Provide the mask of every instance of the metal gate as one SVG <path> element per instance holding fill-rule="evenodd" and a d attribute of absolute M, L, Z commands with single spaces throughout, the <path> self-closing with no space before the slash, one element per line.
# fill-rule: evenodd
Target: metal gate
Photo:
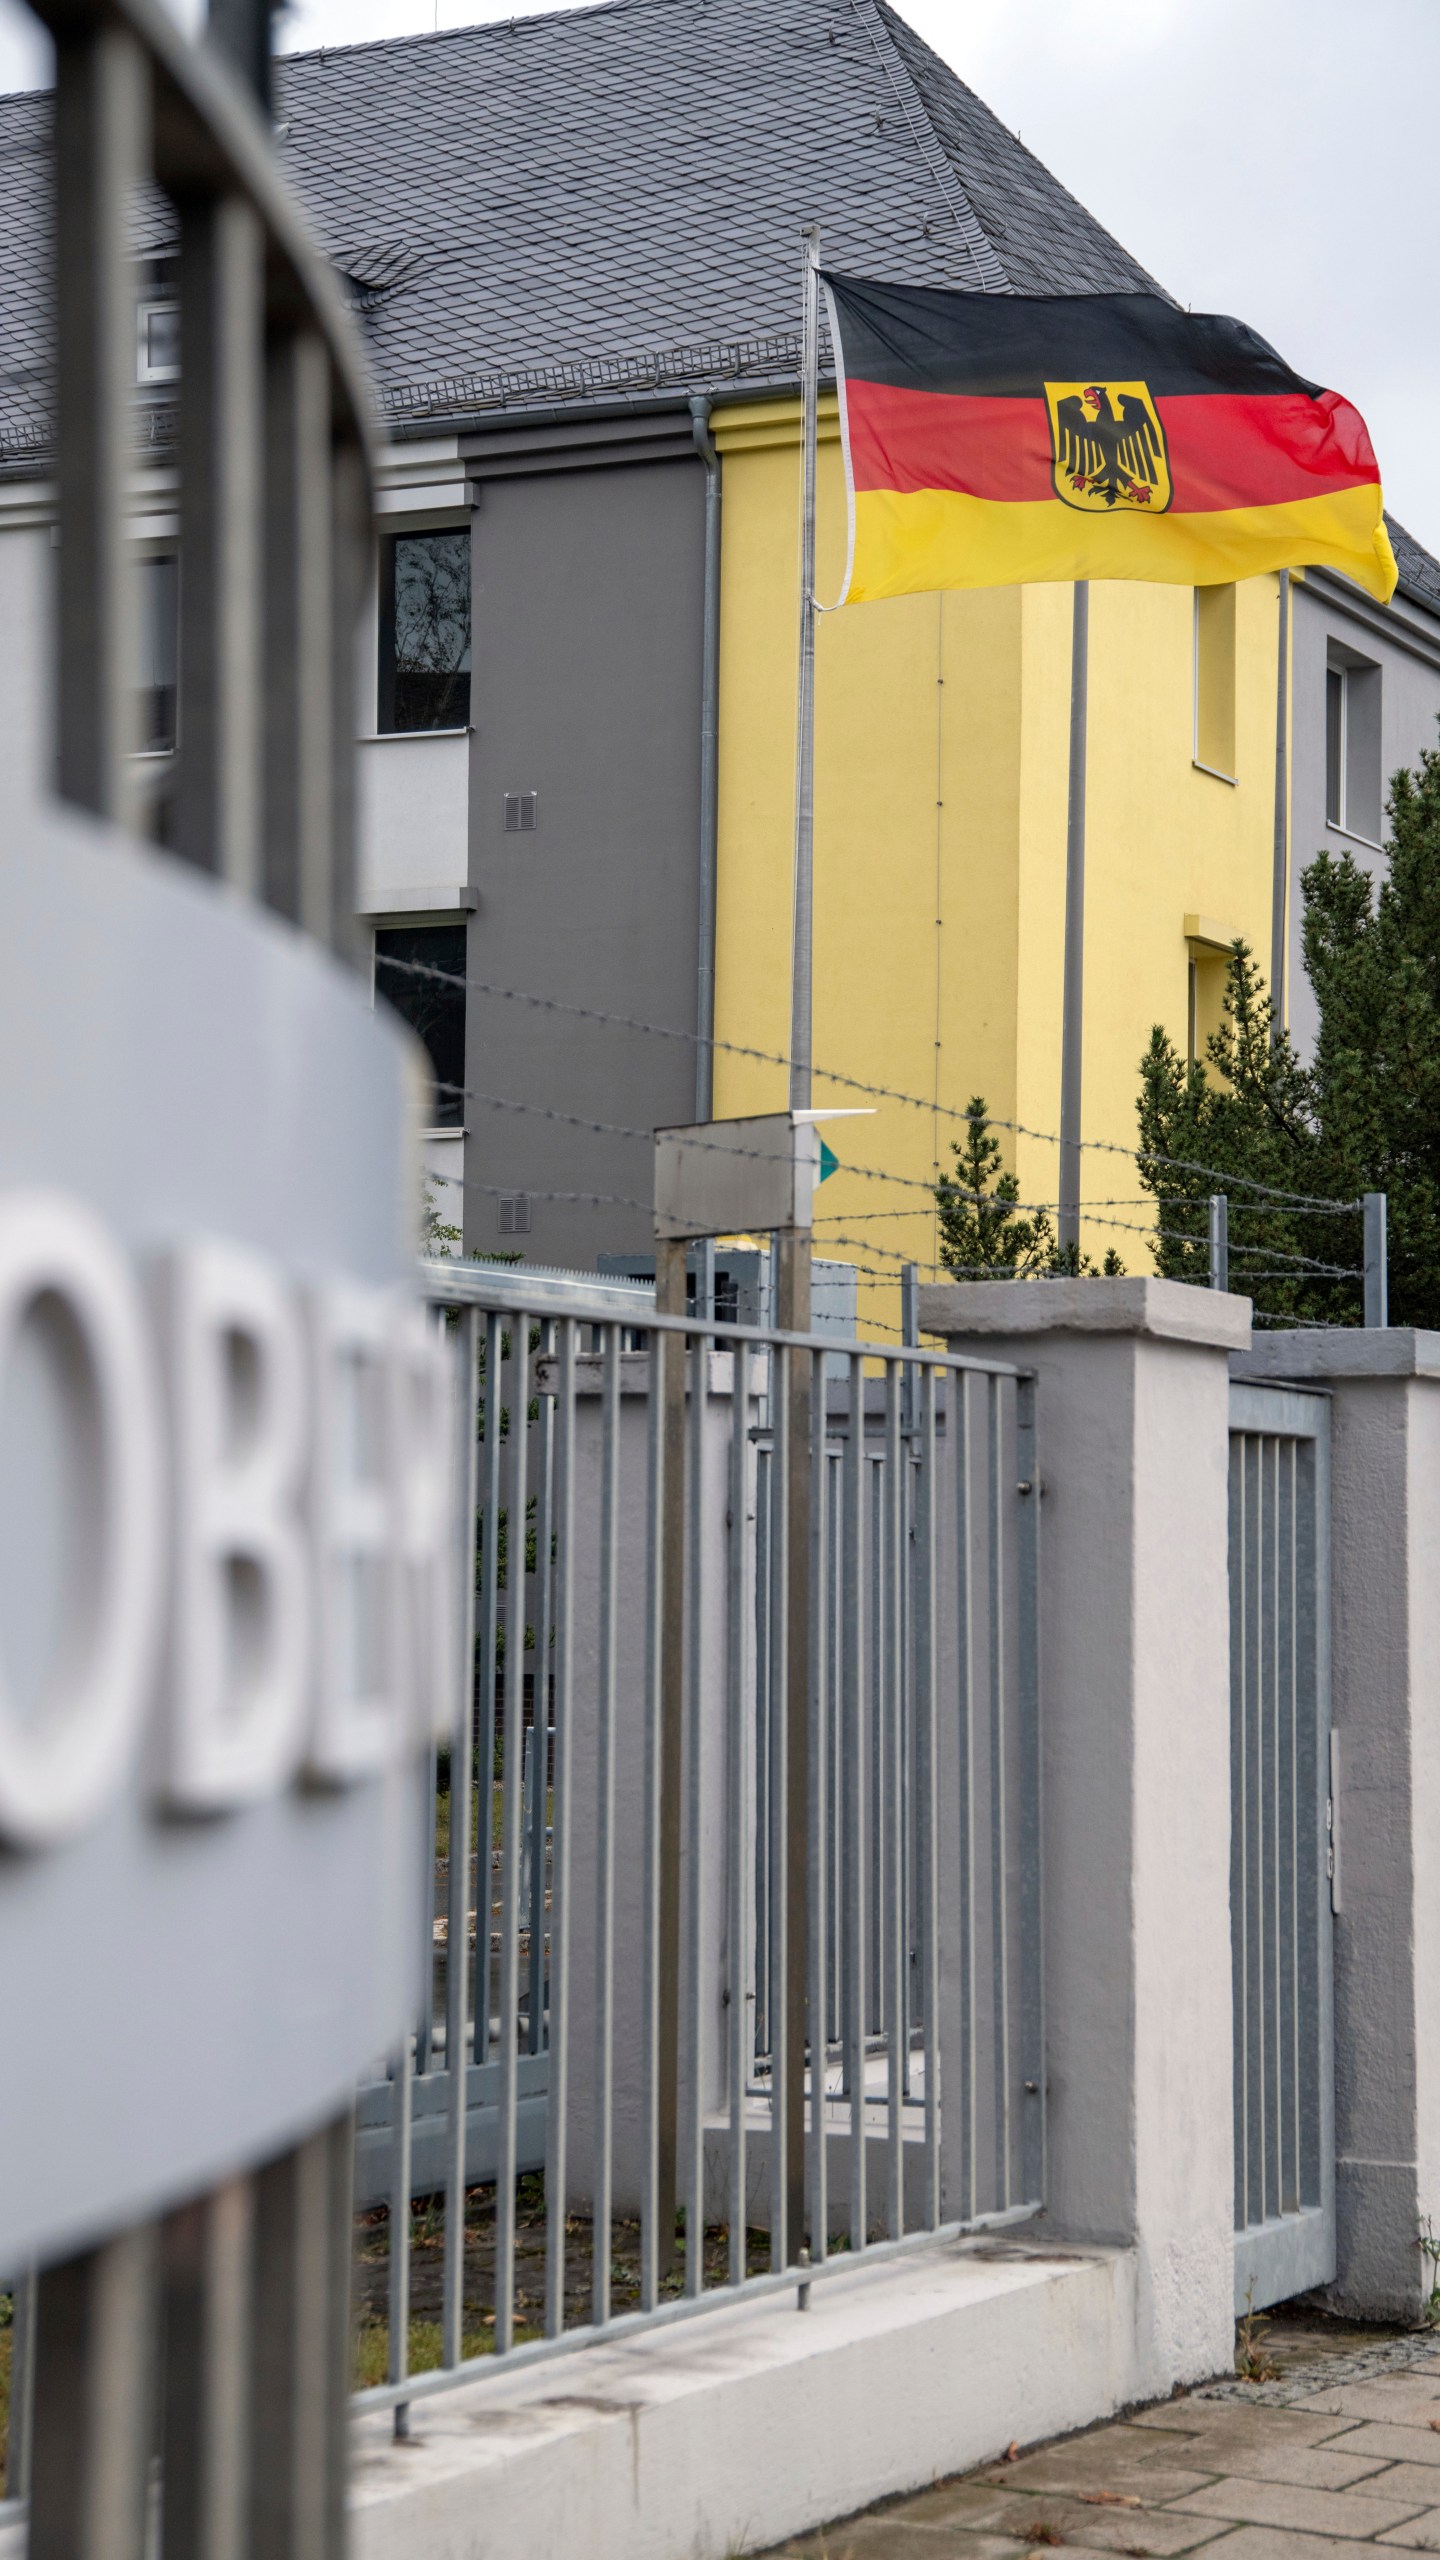
<path fill-rule="evenodd" d="M 1335 2271 L 1332 1968 L 1334 1853 L 1329 1680 L 1328 1399 L 1297 1389 L 1234 1385 L 1230 1405 L 1230 1551 L 1232 1816 L 1231 1886 L 1234 2025 L 1235 2295 L 1237 2310 L 1275 2303 L 1331 2279 Z"/>

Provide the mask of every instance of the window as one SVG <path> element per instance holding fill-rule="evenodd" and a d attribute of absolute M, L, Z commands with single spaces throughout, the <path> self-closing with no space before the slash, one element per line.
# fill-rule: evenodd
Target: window
<path fill-rule="evenodd" d="M 466 929 L 464 924 L 383 929 L 376 933 L 375 987 L 377 995 L 388 1001 L 422 1041 L 428 1053 L 436 1082 L 432 1125 L 441 1128 L 461 1127 L 464 1118 Z"/>
<path fill-rule="evenodd" d="M 144 753 L 166 754 L 175 748 L 178 668 L 178 560 L 174 554 L 143 557 L 137 565 L 140 583 L 139 680 L 139 746 Z"/>
<path fill-rule="evenodd" d="M 1333 640 L 1329 645 L 1326 672 L 1325 719 L 1325 774 L 1327 823 L 1371 843 L 1379 843 L 1382 820 L 1381 669 Z"/>
<path fill-rule="evenodd" d="M 141 301 L 137 308 L 137 380 L 141 385 L 175 381 L 179 375 L 179 307 L 174 301 Z"/>
<path fill-rule="evenodd" d="M 470 534 L 465 528 L 393 535 L 382 539 L 380 566 L 380 647 L 377 727 L 387 733 L 464 728 L 469 722 L 471 657 Z"/>
<path fill-rule="evenodd" d="M 1235 620 L 1236 592 L 1234 585 L 1199 587 L 1195 591 L 1194 666 L 1194 727 L 1193 760 L 1199 767 L 1229 781 L 1235 778 L 1236 747 L 1235 726 L 1236 682 Z"/>

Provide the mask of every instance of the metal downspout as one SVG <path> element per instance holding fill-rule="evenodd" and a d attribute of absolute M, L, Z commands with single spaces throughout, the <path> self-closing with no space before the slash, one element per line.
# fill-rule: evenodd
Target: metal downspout
<path fill-rule="evenodd" d="M 711 401 L 701 393 L 689 398 L 694 443 L 706 473 L 700 784 L 700 836 L 695 1115 L 697 1123 L 713 1117 L 713 1038 L 714 1034 L 718 820 L 718 738 L 719 594 L 721 558 L 721 460 L 710 431 Z"/>

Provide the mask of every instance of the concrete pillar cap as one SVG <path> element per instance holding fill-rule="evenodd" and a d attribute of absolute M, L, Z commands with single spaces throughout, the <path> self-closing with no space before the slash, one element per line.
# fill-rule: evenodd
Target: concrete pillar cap
<path fill-rule="evenodd" d="M 1009 1339 L 1053 1333 L 1120 1334 L 1173 1340 L 1231 1351 L 1248 1350 L 1251 1340 L 1251 1302 L 1245 1298 L 1167 1279 L 1127 1276 L 932 1284 L 919 1291 L 919 1322 L 922 1332 L 947 1337 L 1003 1337 Z M 1430 1336 L 1435 1345 L 1440 1359 L 1440 1337 Z"/>
<path fill-rule="evenodd" d="M 1257 1383 L 1299 1379 L 1333 1381 L 1390 1377 L 1440 1377 L 1440 1332 L 1413 1328 L 1372 1329 L 1335 1326 L 1322 1329 L 1283 1329 L 1256 1335 L 1248 1349 L 1233 1364 L 1234 1376 Z"/>

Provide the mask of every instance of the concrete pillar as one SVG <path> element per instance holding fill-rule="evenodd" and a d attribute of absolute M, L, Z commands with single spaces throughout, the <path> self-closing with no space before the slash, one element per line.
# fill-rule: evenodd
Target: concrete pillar
<path fill-rule="evenodd" d="M 1048 2166 L 1046 2228 L 1067 2239 L 1130 2245 L 1136 2254 L 1135 2396 L 1230 2368 L 1233 2343 L 1233 2144 L 1229 1883 L 1228 1352 L 1249 1342 L 1249 1303 L 1164 1280 L 1122 1278 L 935 1286 L 921 1291 L 920 1327 L 957 1350 L 1006 1359 L 1037 1372 L 1041 1522 L 1040 1615 Z"/>
<path fill-rule="evenodd" d="M 1236 1373 L 1260 1381 L 1291 1380 L 1323 1385 L 1331 1391 L 1332 1713 L 1338 1748 L 1337 1846 L 1340 1874 L 1334 1938 L 1337 2275 L 1331 2299 L 1347 2315 L 1413 2318 L 1429 2282 L 1416 2240 L 1422 2218 L 1440 2219 L 1440 1516 L 1440 1332 L 1346 1330 L 1259 1336 Z"/>

